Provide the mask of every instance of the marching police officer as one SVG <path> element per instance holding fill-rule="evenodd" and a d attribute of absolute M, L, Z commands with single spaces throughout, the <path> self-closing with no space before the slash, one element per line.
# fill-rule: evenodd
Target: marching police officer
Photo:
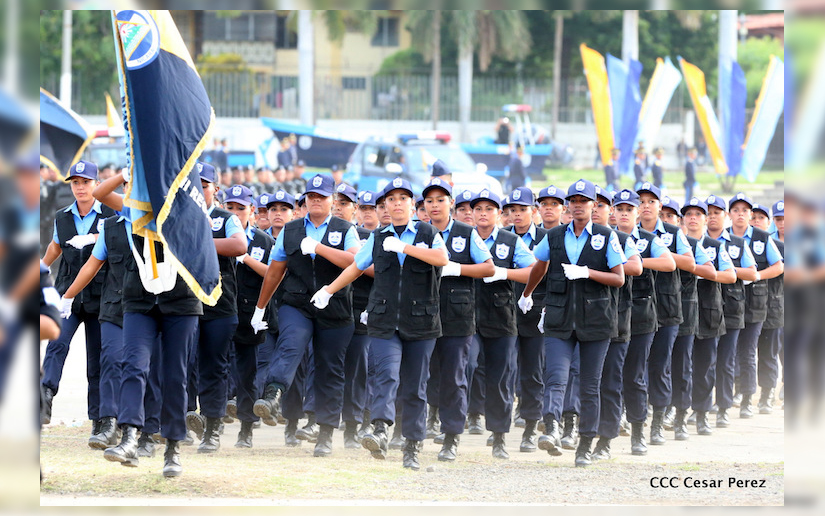
<path fill-rule="evenodd" d="M 595 184 L 582 179 L 570 186 L 567 196 L 573 222 L 552 229 L 533 251 L 538 261 L 534 266 L 523 295 L 518 304 L 523 312 L 528 311 L 533 303 L 531 295 L 542 278 L 547 274 L 547 291 L 545 303 L 545 335 L 546 357 L 545 386 L 545 434 L 539 440 L 539 448 L 557 454 L 559 448 L 550 435 L 556 429 L 561 414 L 564 389 L 568 379 L 571 356 L 575 347 L 579 347 L 581 356 L 580 387 L 581 404 L 580 435 L 575 462 L 578 467 L 591 465 L 591 443 L 598 430 L 600 405 L 599 392 L 603 364 L 611 338 L 617 334 L 617 305 L 611 289 L 621 287 L 625 280 L 622 266 L 626 261 L 619 239 L 612 229 L 592 223 L 591 216 L 596 198 Z"/>
<path fill-rule="evenodd" d="M 536 198 L 538 205 L 538 210 L 542 220 L 540 227 L 548 230 L 561 224 L 561 216 L 565 208 L 564 191 L 553 185 L 551 185 L 540 190 Z"/>
<path fill-rule="evenodd" d="M 471 226 L 475 226 L 473 211 L 469 204 L 476 194 L 469 190 L 465 190 L 456 196 L 454 209 L 455 213 L 455 219 L 463 223 Z"/>

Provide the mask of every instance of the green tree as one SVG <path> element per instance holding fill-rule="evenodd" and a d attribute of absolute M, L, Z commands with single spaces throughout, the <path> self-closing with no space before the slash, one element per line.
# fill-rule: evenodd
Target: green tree
<path fill-rule="evenodd" d="M 769 65 L 771 55 L 784 59 L 784 47 L 781 41 L 773 38 L 749 38 L 738 45 L 738 61 L 745 75 L 747 87 L 747 107 L 754 107 Z"/>

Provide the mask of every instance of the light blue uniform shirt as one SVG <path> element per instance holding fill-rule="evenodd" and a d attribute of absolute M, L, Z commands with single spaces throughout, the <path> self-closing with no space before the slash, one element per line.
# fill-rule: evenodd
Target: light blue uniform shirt
<path fill-rule="evenodd" d="M 695 252 L 694 250 L 695 263 L 699 265 L 703 265 L 707 263 L 712 261 L 704 248 L 701 244 L 701 242 L 699 242 L 696 247 Z"/>
<path fill-rule="evenodd" d="M 773 265 L 778 262 L 783 260 L 783 258 L 772 238 L 769 238 L 765 250 L 763 251 L 766 255 L 769 265 Z M 753 227 L 749 226 L 743 238 L 745 239 L 749 246 L 752 246 Z"/>
<path fill-rule="evenodd" d="M 309 214 L 303 218 L 306 236 L 312 238 L 320 243 L 326 234 L 332 216 L 330 215 L 316 228 L 309 218 Z M 273 261 L 278 261 L 282 262 L 287 261 L 287 256 L 284 249 L 284 237 L 285 231 L 281 230 L 277 237 L 269 258 L 269 264 Z M 344 238 L 344 249 L 358 248 L 360 243 L 357 233 L 354 226 L 348 228 Z M 316 255 L 314 253 L 309 255 L 314 259 Z"/>
<path fill-rule="evenodd" d="M 515 268 L 525 268 L 530 266 L 536 262 L 536 258 L 524 242 L 522 238 L 517 239 L 516 249 L 514 250 L 513 261 Z M 499 232 L 499 228 L 495 227 L 492 233 L 487 239 L 483 240 L 489 250 L 492 250 Z"/>
<path fill-rule="evenodd" d="M 76 201 L 63 211 L 73 213 L 75 226 L 78 235 L 86 235 L 90 233 L 97 214 L 102 214 L 102 206 L 99 201 L 95 201 L 90 211 L 83 217 L 80 216 Z M 61 244 L 58 238 L 56 221 L 54 224 L 53 241 L 57 244 Z"/>
<path fill-rule="evenodd" d="M 92 252 L 92 256 L 101 261 L 107 260 L 108 256 L 108 250 L 106 245 L 104 236 L 105 232 L 105 227 L 101 227 L 98 238 L 94 245 Z M 131 222 L 125 216 L 121 216 L 117 221 L 124 220 L 127 234 L 131 234 L 132 230 Z"/>
<path fill-rule="evenodd" d="M 633 236 L 631 234 L 626 240 L 624 248 L 624 252 L 625 256 L 628 261 L 631 257 L 636 255 L 640 255 L 637 248 L 637 245 Z"/>
<path fill-rule="evenodd" d="M 364 244 L 355 256 L 354 262 L 359 270 L 363 271 L 373 265 L 373 252 L 375 240 L 373 231 Z M 406 244 L 412 245 L 417 234 L 416 222 L 411 220 L 406 227 L 400 236 L 396 233 L 394 225 L 391 224 L 379 230 L 382 233 L 390 232 Z M 433 239 L 431 249 L 440 249 L 445 247 L 444 241 L 440 233 L 437 231 Z M 397 253 L 399 264 L 403 266 L 406 255 L 405 253 Z M 418 244 L 423 245 L 423 242 Z M 355 231 L 353 227 L 352 231 Z"/>
<path fill-rule="evenodd" d="M 237 216 L 233 214 L 230 218 L 225 221 L 225 231 L 227 239 L 235 234 L 243 232 L 242 224 Z M 210 218 L 215 206 L 213 205 L 208 210 L 207 214 Z"/>
<path fill-rule="evenodd" d="M 492 259 L 492 256 L 475 229 L 473 229 L 471 235 L 469 244 L 471 258 L 475 264 L 482 263 L 489 259 Z M 440 232 L 443 240 L 446 242 L 450 232 L 454 224 L 455 221 L 452 217 L 445 230 Z M 448 248 L 448 256 L 450 253 L 450 249 Z"/>
<path fill-rule="evenodd" d="M 750 249 L 749 245 L 747 245 L 739 251 L 742 253 L 741 260 L 741 267 L 746 268 L 757 265 Z M 717 240 L 722 241 L 724 245 L 727 253 L 730 258 L 730 252 L 728 248 L 730 244 L 730 234 L 726 228 L 721 234 Z"/>
<path fill-rule="evenodd" d="M 693 257 L 693 250 L 690 244 L 682 230 L 678 229 L 676 236 L 676 254 L 685 255 L 683 254 L 688 253 Z M 668 234 L 664 227 L 664 223 L 660 220 L 657 220 L 657 224 L 653 232 L 662 239 L 662 235 Z M 670 247 L 665 241 L 664 239 L 661 241 L 665 242 L 666 247 Z"/>
<path fill-rule="evenodd" d="M 572 265 L 577 263 L 586 243 L 589 235 L 592 235 L 592 220 L 585 227 L 581 234 L 577 237 L 574 232 L 572 221 L 565 230 L 564 243 L 568 259 Z M 611 269 L 616 266 L 626 263 L 627 259 L 622 249 L 621 244 L 615 232 L 611 231 L 608 242 L 602 244 L 607 246 L 607 257 L 608 267 Z M 533 250 L 535 257 L 540 261 L 550 262 L 549 242 L 546 236 Z"/>
<path fill-rule="evenodd" d="M 668 247 L 664 243 L 659 236 L 656 236 L 652 242 L 646 242 L 647 239 L 642 239 L 637 226 L 632 231 L 631 236 L 636 239 L 637 250 L 641 248 L 640 255 L 645 249 L 643 246 L 649 245 L 651 250 L 651 255 L 654 259 L 660 257 L 666 253 L 670 252 Z"/>

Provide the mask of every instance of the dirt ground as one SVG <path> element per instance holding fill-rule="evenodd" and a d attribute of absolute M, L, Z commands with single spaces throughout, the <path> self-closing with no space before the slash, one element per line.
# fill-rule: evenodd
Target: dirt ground
<path fill-rule="evenodd" d="M 183 447 L 184 476 L 172 480 L 162 479 L 162 447 L 154 458 L 142 459 L 138 468 L 127 468 L 104 460 L 101 452 L 89 449 L 86 442 L 91 425 L 85 420 L 86 406 L 85 355 L 81 338 L 72 343 L 59 395 L 54 400 L 53 424 L 44 429 L 40 453 L 45 479 L 41 487 L 40 505 L 205 505 L 364 504 L 399 503 L 415 505 L 437 503 L 480 504 L 648 505 L 707 505 L 718 506 L 783 505 L 785 488 L 785 463 L 784 422 L 782 409 L 744 421 L 734 411 L 730 429 L 715 429 L 713 437 L 697 436 L 692 426 L 690 441 L 674 442 L 670 431 L 666 446 L 650 446 L 647 457 L 631 456 L 629 437 L 620 437 L 613 442 L 613 459 L 582 469 L 573 467 L 573 451 L 566 451 L 562 457 L 551 457 L 544 452 L 522 453 L 518 451 L 521 429 L 513 428 L 507 439 L 510 461 L 492 459 L 485 436 L 463 435 L 456 463 L 437 462 L 438 445 L 425 441 L 419 473 L 402 469 L 400 451 L 391 451 L 387 461 L 375 461 L 366 450 L 344 450 L 341 432 L 336 432 L 332 458 L 313 458 L 312 445 L 305 442 L 301 448 L 285 448 L 282 425 L 255 430 L 253 450 L 240 450 L 233 447 L 240 424 L 227 425 L 217 455 L 198 455 L 194 447 Z M 667 488 L 650 487 L 662 477 Z"/>

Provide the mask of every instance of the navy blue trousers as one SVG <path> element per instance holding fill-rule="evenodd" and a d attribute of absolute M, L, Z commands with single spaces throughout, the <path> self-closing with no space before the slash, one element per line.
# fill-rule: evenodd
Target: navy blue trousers
<path fill-rule="evenodd" d="M 429 362 L 437 339 L 411 341 L 401 340 L 397 332 L 391 339 L 372 338 L 369 351 L 374 363 L 375 370 L 374 395 L 371 407 L 371 417 L 373 421 L 381 420 L 391 424 L 396 420 L 396 397 L 401 407 L 402 435 L 409 440 L 423 441 L 426 435 L 426 421 L 427 411 L 426 386 L 429 375 Z"/>
<path fill-rule="evenodd" d="M 206 321 L 200 319 L 198 342 L 198 398 L 201 414 L 210 418 L 220 418 L 224 416 L 229 386 L 228 382 L 229 372 L 229 352 L 231 340 L 238 325 L 238 319 L 237 315 Z"/>
<path fill-rule="evenodd" d="M 741 330 L 737 343 L 736 354 L 736 359 L 739 371 L 739 392 L 744 395 L 751 395 L 756 393 L 757 383 L 757 352 L 759 337 L 762 330 L 763 322 L 756 323 L 746 323 L 745 328 Z"/>
<path fill-rule="evenodd" d="M 518 379 L 520 403 L 519 408 L 520 416 L 527 420 L 540 420 L 543 415 L 545 349 L 543 336 L 533 337 L 518 336 L 517 341 Z"/>
<path fill-rule="evenodd" d="M 314 321 L 305 317 L 295 307 L 284 305 L 279 308 L 279 326 L 280 332 L 275 354 L 271 363 L 267 383 L 273 383 L 286 388 L 291 385 L 299 365 L 305 354 L 310 341 L 313 341 L 314 367 L 314 379 L 310 385 L 314 392 L 316 419 L 318 423 L 337 427 L 339 423 L 343 404 L 344 366 L 346 350 L 354 331 L 354 324 L 339 328 L 323 329 L 316 325 Z"/>
<path fill-rule="evenodd" d="M 579 393 L 580 385 L 579 377 L 580 369 L 580 353 L 578 348 L 574 349 L 570 365 L 570 371 L 564 397 L 563 414 L 581 414 L 581 409 Z"/>
<path fill-rule="evenodd" d="M 627 420 L 632 423 L 644 422 L 648 414 L 648 389 L 646 372 L 649 353 L 655 333 L 632 335 L 629 343 L 623 368 L 623 397 L 627 415 Z"/>
<path fill-rule="evenodd" d="M 580 396 L 581 410 L 579 420 L 579 431 L 582 436 L 595 437 L 598 433 L 600 413 L 600 385 L 604 362 L 609 346 L 609 339 L 579 342 L 574 331 L 570 338 L 564 339 L 545 337 L 546 354 L 544 416 L 550 415 L 557 421 L 561 420 L 564 396 L 574 349 L 579 347 L 581 360 L 580 379 Z"/>
<path fill-rule="evenodd" d="M 160 338 L 156 338 L 153 344 L 150 356 L 150 367 L 144 397 L 144 424 L 142 429 L 144 432 L 152 434 L 160 432 L 160 419 L 162 403 L 161 378 L 162 363 L 161 362 L 161 347 Z"/>
<path fill-rule="evenodd" d="M 727 329 L 727 333 L 719 338 L 717 349 L 716 387 L 716 403 L 719 409 L 727 409 L 731 407 L 733 403 L 734 375 L 737 343 L 741 329 Z"/>
<path fill-rule="evenodd" d="M 479 335 L 474 335 L 471 344 L 470 352 L 467 371 L 468 383 L 470 389 L 468 403 L 468 414 L 479 414 L 483 415 L 485 412 L 486 383 L 485 376 L 485 358 L 482 344 Z"/>
<path fill-rule="evenodd" d="M 693 365 L 692 374 L 692 408 L 697 411 L 709 412 L 713 405 L 712 396 L 717 374 L 717 357 L 718 337 L 694 340 L 692 358 Z"/>
<path fill-rule="evenodd" d="M 439 354 L 434 350 L 433 356 L 431 357 L 430 364 L 430 373 L 427 385 L 427 400 L 429 405 L 435 407 L 439 407 L 439 401 L 440 379 L 441 367 L 439 361 Z M 438 341 L 435 346 L 438 347 Z"/>
<path fill-rule="evenodd" d="M 763 328 L 758 341 L 758 351 L 757 382 L 760 388 L 765 389 L 771 389 L 776 387 L 778 376 L 778 371 L 781 328 L 771 329 L 767 329 Z"/>
<path fill-rule="evenodd" d="M 629 342 L 610 342 L 603 366 L 600 388 L 600 415 L 598 429 L 598 435 L 605 438 L 612 439 L 619 435 L 622 412 L 623 386 L 623 369 L 629 345 Z"/>
<path fill-rule="evenodd" d="M 354 421 L 360 424 L 363 420 L 363 413 L 366 405 L 367 391 L 367 376 L 369 348 L 371 339 L 368 335 L 353 335 L 345 354 L 345 378 L 342 417 L 343 421 Z"/>
<path fill-rule="evenodd" d="M 508 336 L 493 338 L 480 337 L 485 357 L 485 419 L 486 429 L 492 432 L 509 432 L 512 419 L 512 413 L 514 401 L 513 380 L 514 371 L 516 366 L 514 349 L 516 345 L 517 336 Z"/>
<path fill-rule="evenodd" d="M 57 339 L 48 343 L 43 361 L 43 375 L 42 384 L 57 393 L 64 366 L 69 350 L 70 342 L 82 322 L 85 328 L 87 379 L 88 383 L 87 400 L 87 415 L 90 420 L 96 420 L 101 417 L 100 410 L 101 336 L 97 313 L 86 312 L 81 304 L 78 311 L 62 321 L 62 327 L 60 335 Z"/>
<path fill-rule="evenodd" d="M 253 414 L 253 405 L 260 395 L 255 383 L 257 364 L 258 360 L 257 353 L 257 346 L 234 342 L 235 351 L 232 366 L 235 388 L 238 418 L 242 421 L 251 422 L 257 421 L 258 417 Z"/>
<path fill-rule="evenodd" d="M 648 392 L 650 403 L 656 410 L 663 410 L 671 404 L 672 392 L 671 366 L 672 350 L 678 331 L 679 325 L 659 327 L 651 344 L 648 362 L 648 373 L 649 385 Z"/>
<path fill-rule="evenodd" d="M 313 344 L 311 340 L 308 345 L 305 353 L 296 371 L 292 382 L 282 396 L 282 416 L 288 420 L 296 420 L 304 418 L 306 412 L 314 412 L 314 393 L 312 385 L 314 374 L 314 364 Z"/>
<path fill-rule="evenodd" d="M 128 312 L 124 314 L 124 365 L 120 391 L 118 420 L 121 425 L 127 424 L 143 428 L 145 419 L 144 398 L 149 374 L 153 344 L 160 337 L 162 404 L 160 418 L 162 437 L 173 440 L 182 440 L 186 437 L 187 379 L 187 362 L 188 352 L 195 344 L 198 316 L 173 316 L 160 314 L 159 309 L 155 308 L 147 314 Z"/>
<path fill-rule="evenodd" d="M 256 374 L 256 387 L 258 392 L 262 394 L 266 383 L 266 377 L 268 373 L 272 357 L 274 354 L 278 333 L 272 333 L 267 331 L 264 342 L 258 345 L 257 354 L 258 358 Z"/>
<path fill-rule="evenodd" d="M 123 331 L 121 327 L 111 322 L 102 322 L 100 326 L 101 336 L 100 380 L 100 407 L 99 411 L 100 417 L 117 417 L 118 411 L 117 403 L 121 381 L 123 362 Z"/>
<path fill-rule="evenodd" d="M 432 405 L 438 406 L 442 432 L 452 434 L 463 434 L 468 408 L 468 384 L 466 372 L 469 360 L 469 352 L 474 336 L 464 337 L 441 337 L 436 340 L 431 367 L 433 371 L 432 363 L 436 363 L 440 384 L 437 390 L 438 395 L 437 399 L 431 399 L 429 386 L 433 381 L 432 375 L 428 383 L 428 402 Z"/>
<path fill-rule="evenodd" d="M 692 387 L 692 355 L 694 343 L 694 335 L 685 335 L 676 337 L 673 348 L 672 357 L 672 404 L 675 408 L 686 410 L 691 407 Z"/>

